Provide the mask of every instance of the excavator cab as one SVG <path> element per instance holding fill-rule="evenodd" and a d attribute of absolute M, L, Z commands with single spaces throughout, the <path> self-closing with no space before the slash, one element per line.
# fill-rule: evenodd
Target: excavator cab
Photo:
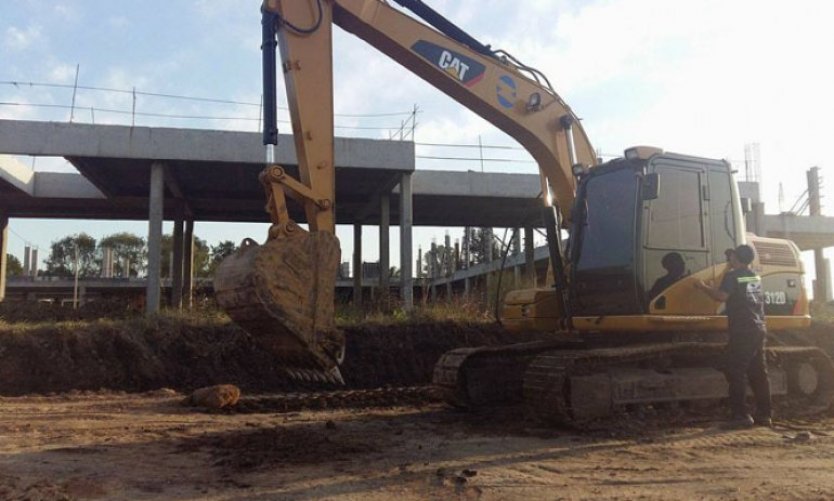
<path fill-rule="evenodd" d="M 740 199 L 728 162 L 668 153 L 656 148 L 639 147 L 627 150 L 624 157 L 599 165 L 581 174 L 578 182 L 567 254 L 569 277 L 568 311 L 574 328 L 583 331 L 597 330 L 624 331 L 670 329 L 669 323 L 653 322 L 649 318 L 704 318 L 702 329 L 716 331 L 722 324 L 716 320 L 722 313 L 706 295 L 693 293 L 696 279 L 719 283 L 727 267 L 726 251 L 744 243 L 752 244 L 759 255 L 753 267 L 764 279 L 767 315 L 790 318 L 786 325 L 798 326 L 807 320 L 807 298 L 802 285 L 803 271 L 798 249 L 790 242 L 746 235 Z M 556 330 L 565 327 L 564 318 L 557 318 L 554 298 L 559 294 L 553 288 L 511 292 L 505 300 L 502 321 L 512 329 Z M 679 323 L 691 329 L 697 326 Z"/>
<path fill-rule="evenodd" d="M 687 294 L 685 305 L 679 303 L 684 299 L 670 293 L 679 282 L 688 283 L 696 278 L 715 281 L 723 274 L 726 261 L 725 251 L 744 243 L 744 226 L 738 194 L 727 162 L 667 153 L 659 149 L 642 147 L 627 150 L 625 157 L 606 163 L 592 170 L 579 184 L 570 252 L 573 314 L 580 316 L 619 315 L 644 315 L 655 311 L 689 315 L 714 313 L 714 304 L 702 295 Z"/>

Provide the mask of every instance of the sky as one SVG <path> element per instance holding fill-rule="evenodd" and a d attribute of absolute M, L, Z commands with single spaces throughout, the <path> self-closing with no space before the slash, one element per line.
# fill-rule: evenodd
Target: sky
<path fill-rule="evenodd" d="M 825 180 L 834 166 L 829 140 L 834 134 L 834 71 L 830 63 L 834 42 L 834 3 L 824 0 L 798 0 L 790 3 L 737 0 L 514 0 L 426 0 L 430 5 L 487 45 L 505 50 L 548 75 L 554 87 L 580 117 L 593 144 L 605 157 L 615 156 L 631 145 L 647 144 L 682 153 L 729 160 L 743 173 L 746 144 L 759 144 L 763 199 L 770 214 L 782 208 L 787 210 L 805 189 L 805 170 L 818 165 Z M 79 90 L 75 96 L 74 122 L 257 131 L 261 90 L 259 1 L 219 0 L 117 2 L 98 0 L 1 0 L 0 15 L 0 104 L 0 119 L 69 121 L 75 75 L 79 85 L 113 90 Z M 417 168 L 536 173 L 538 168 L 513 140 L 369 46 L 337 28 L 334 41 L 336 135 L 388 139 L 416 107 Z M 21 257 L 26 242 L 39 247 L 44 258 L 52 241 L 83 231 L 97 238 L 124 230 L 147 236 L 147 224 L 131 222 L 49 221 L 12 219 L 9 252 Z M 196 223 L 196 234 L 211 244 L 251 236 L 264 239 L 266 225 Z M 73 170 L 63 159 L 20 159 L 38 170 Z M 416 228 L 414 241 L 426 248 L 433 237 L 442 244 L 445 228 Z M 377 259 L 375 229 L 365 228 L 365 261 Z M 351 227 L 338 228 L 345 261 L 352 252 Z M 823 212 L 834 214 L 834 182 L 824 188 Z M 513 149 L 484 149 L 481 163 L 478 148 L 426 146 L 432 144 L 471 145 L 479 143 Z M 397 228 L 392 228 L 392 264 L 398 265 Z M 195 97 L 228 102 L 162 97 L 149 94 Z M 433 160 L 432 156 L 469 158 L 465 160 Z M 134 117 L 132 88 L 138 92 Z M 289 124 L 280 123 L 282 132 L 290 132 Z M 453 239 L 462 229 L 452 228 Z"/>

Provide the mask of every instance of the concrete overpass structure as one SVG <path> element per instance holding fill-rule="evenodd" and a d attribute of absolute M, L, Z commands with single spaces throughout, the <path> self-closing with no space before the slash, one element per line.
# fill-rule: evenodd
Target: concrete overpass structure
<path fill-rule="evenodd" d="M 163 219 L 173 220 L 175 245 L 174 275 L 172 299 L 175 306 L 182 304 L 182 291 L 190 292 L 193 223 L 199 221 L 268 222 L 262 189 L 257 178 L 264 164 L 260 133 L 0 120 L 0 154 L 65 157 L 79 172 L 75 173 L 36 172 L 8 157 L 0 158 L 0 256 L 5 261 L 8 218 L 52 218 L 149 221 L 149 305 L 159 304 L 159 244 Z M 540 184 L 538 175 L 415 170 L 414 144 L 410 142 L 339 138 L 335 139 L 337 224 L 354 224 L 354 290 L 361 291 L 362 224 L 380 225 L 380 269 L 388 269 L 388 226 L 393 222 L 401 226 L 402 291 L 406 297 L 413 288 L 411 225 L 495 227 L 537 227 Z M 834 218 L 819 216 L 765 215 L 754 184 L 740 183 L 742 196 L 752 199 L 754 211 L 748 215 L 748 227 L 760 235 L 793 239 L 803 251 L 834 246 Z M 276 151 L 276 161 L 297 176 L 297 161 L 291 136 L 283 135 Z M 290 207 L 292 217 L 303 224 L 305 215 L 298 208 Z M 461 270 L 453 280 L 468 277 L 477 270 Z M 537 252 L 546 260 L 546 252 L 529 249 L 525 252 L 534 260 Z M 0 274 L 0 299 L 6 278 Z"/>
<path fill-rule="evenodd" d="M 258 175 L 263 167 L 263 151 L 260 134 L 236 132 L 0 120 L 0 154 L 62 157 L 67 159 L 80 173 L 38 173 L 7 156 L 0 161 L 0 221 L 5 229 L 9 218 L 54 218 L 115 220 L 149 220 L 149 305 L 159 304 L 158 249 L 163 219 L 174 220 L 175 258 L 175 277 L 183 273 L 183 288 L 175 278 L 173 304 L 178 305 L 182 298 L 175 291 L 189 290 L 191 237 L 194 221 L 269 222 Z M 354 270 L 361 270 L 361 224 L 380 225 L 380 260 L 388 262 L 388 226 L 392 220 L 401 227 L 402 291 L 411 291 L 412 262 L 411 228 L 412 224 L 440 226 L 516 226 L 533 223 L 539 186 L 538 177 L 464 172 L 415 171 L 413 142 L 337 138 L 335 142 L 337 224 L 353 224 L 356 246 Z M 275 161 L 297 176 L 297 161 L 291 136 L 281 136 Z M 305 222 L 303 211 L 290 206 L 291 215 L 297 222 Z M 354 273 L 356 290 L 361 289 L 361 273 Z"/>

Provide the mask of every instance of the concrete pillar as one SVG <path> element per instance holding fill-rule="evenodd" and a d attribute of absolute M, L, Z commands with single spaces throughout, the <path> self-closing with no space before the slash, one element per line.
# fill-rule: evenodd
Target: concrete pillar
<path fill-rule="evenodd" d="M 8 216 L 0 212 L 0 302 L 4 301 L 6 294 L 7 271 L 8 263 L 8 249 L 9 227 L 8 229 L 9 220 Z"/>
<path fill-rule="evenodd" d="M 23 276 L 27 277 L 31 277 L 31 253 L 32 249 L 28 244 L 24 247 L 23 270 Z"/>
<path fill-rule="evenodd" d="M 188 219 L 185 224 L 184 247 L 183 290 L 184 307 L 190 310 L 193 306 L 193 285 L 194 245 L 194 219 Z"/>
<path fill-rule="evenodd" d="M 362 306 L 362 280 L 363 276 L 362 263 L 362 226 L 359 222 L 354 225 L 353 239 L 354 241 L 353 266 L 353 302 L 355 306 Z"/>
<path fill-rule="evenodd" d="M 379 285 L 382 295 L 383 302 L 387 300 L 389 294 L 390 284 L 389 276 L 390 264 L 390 198 L 389 194 L 385 193 L 380 198 L 379 257 L 379 266 L 380 270 Z"/>
<path fill-rule="evenodd" d="M 401 269 L 401 293 L 404 310 L 409 311 L 413 310 L 413 288 L 412 265 L 413 260 L 412 243 L 413 210 L 412 189 L 412 174 L 403 174 L 400 183 L 400 229 Z"/>
<path fill-rule="evenodd" d="M 537 283 L 535 265 L 534 236 L 534 229 L 530 226 L 524 227 L 524 242 L 525 264 L 525 282 L 532 287 L 536 287 Z"/>
<path fill-rule="evenodd" d="M 158 312 L 160 308 L 161 268 L 161 243 L 164 208 L 164 165 L 159 162 L 152 162 L 150 172 L 149 209 L 148 252 L 148 264 L 146 298 L 146 314 L 153 314 Z"/>
<path fill-rule="evenodd" d="M 831 292 L 829 286 L 830 281 L 829 276 L 828 263 L 824 256 L 823 249 L 819 248 L 820 249 L 814 249 L 814 258 L 816 275 L 814 283 L 814 298 L 816 302 L 823 303 L 829 301 L 831 297 Z"/>
<path fill-rule="evenodd" d="M 174 222 L 172 249 L 171 272 L 172 276 L 171 289 L 171 307 L 175 309 L 182 309 L 183 273 L 184 266 L 183 245 L 184 222 L 181 209 L 178 209 Z"/>
<path fill-rule="evenodd" d="M 30 274 L 33 279 L 37 279 L 38 273 L 39 263 L 38 248 L 34 248 L 31 252 Z"/>

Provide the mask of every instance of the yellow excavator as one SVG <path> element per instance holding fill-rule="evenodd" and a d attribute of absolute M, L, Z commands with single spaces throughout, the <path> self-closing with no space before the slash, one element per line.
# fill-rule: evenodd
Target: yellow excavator
<path fill-rule="evenodd" d="M 545 76 L 506 52 L 482 44 L 420 0 L 391 0 L 412 14 L 381 0 L 266 0 L 262 6 L 266 165 L 260 177 L 272 223 L 265 245 L 246 239 L 238 252 L 221 263 L 215 279 L 216 300 L 232 319 L 266 346 L 291 376 L 306 380 L 340 382 L 345 340 L 334 324 L 334 287 L 341 253 L 335 233 L 332 32 L 333 23 L 362 39 L 517 140 L 537 162 L 541 175 L 543 221 L 550 251 L 550 287 L 510 292 L 504 301 L 501 319 L 508 329 L 549 332 L 546 340 L 506 346 L 458 349 L 445 354 L 435 367 L 434 380 L 451 404 L 466 407 L 503 402 L 522 402 L 531 416 L 548 422 L 565 423 L 605 417 L 628 405 L 718 399 L 726 396 L 726 382 L 717 367 L 726 320 L 720 305 L 693 287 L 697 280 L 719 281 L 727 268 L 725 251 L 747 242 L 758 251 L 753 267 L 763 278 L 768 329 L 774 333 L 805 328 L 811 323 L 798 248 L 790 241 L 756 237 L 745 232 L 744 213 L 731 167 L 727 162 L 665 152 L 653 147 L 633 147 L 617 159 L 601 164 L 577 116 L 557 94 Z M 774 346 L 767 351 L 773 391 L 808 406 L 828 407 L 834 391 L 834 365 L 821 349 L 802 346 Z M 298 179 L 272 161 L 277 140 L 276 45 L 280 50 L 298 161 Z M 288 217 L 287 196 L 303 206 L 309 230 L 304 230 Z"/>

